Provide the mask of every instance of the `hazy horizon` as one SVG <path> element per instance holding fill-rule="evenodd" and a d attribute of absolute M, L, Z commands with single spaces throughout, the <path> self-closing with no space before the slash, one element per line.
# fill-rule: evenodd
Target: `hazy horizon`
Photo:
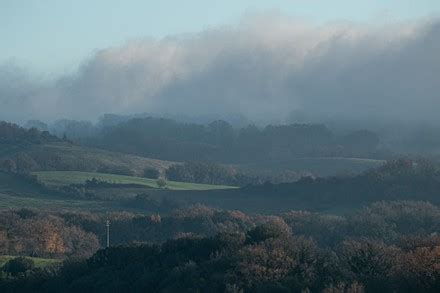
<path fill-rule="evenodd" d="M 409 3 L 394 7 L 396 11 L 388 10 L 385 4 L 370 5 L 366 11 L 375 15 L 356 13 L 353 7 L 347 6 L 339 12 L 316 13 L 307 17 L 308 5 L 301 1 L 297 1 L 298 12 L 293 16 L 292 7 L 281 1 L 276 11 L 258 2 L 249 11 L 244 3 L 237 4 L 229 18 L 220 11 L 202 27 L 198 21 L 185 23 L 179 32 L 177 25 L 162 29 L 149 29 L 144 35 L 130 27 L 123 43 L 124 34 L 116 34 L 107 45 L 82 55 L 88 43 L 81 39 L 84 48 L 70 58 L 79 62 L 63 72 L 41 74 L 30 65 L 19 60 L 26 55 L 18 47 L 16 56 L 0 62 L 0 119 L 18 122 L 34 119 L 49 121 L 63 118 L 93 120 L 105 113 L 125 114 L 150 113 L 175 116 L 242 117 L 250 121 L 274 122 L 295 121 L 315 122 L 345 120 L 380 122 L 422 122 L 437 125 L 439 121 L 437 113 L 440 109 L 438 101 L 440 68 L 440 18 L 436 15 L 439 6 L 429 1 L 414 6 L 412 15 Z M 60 64 L 64 64 L 72 52 L 61 50 L 53 59 Z M 68 36 L 54 36 L 54 44 L 43 44 L 52 50 L 58 39 L 61 45 L 66 44 Z M 99 16 L 97 8 L 92 5 L 85 22 L 90 21 L 90 15 Z M 17 23 L 13 16 L 9 16 L 10 24 Z M 233 16 L 242 13 L 239 22 Z M 56 30 L 62 35 L 63 26 Z M 93 31 L 89 39 L 99 32 Z"/>

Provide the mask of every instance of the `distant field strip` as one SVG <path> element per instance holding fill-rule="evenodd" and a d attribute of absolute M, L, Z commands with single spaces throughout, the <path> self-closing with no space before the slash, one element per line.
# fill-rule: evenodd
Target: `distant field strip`
<path fill-rule="evenodd" d="M 32 173 L 37 176 L 39 180 L 48 185 L 53 186 L 63 186 L 71 184 L 83 184 L 88 180 L 93 178 L 110 183 L 121 184 L 136 184 L 154 188 L 158 187 L 155 179 L 150 179 L 137 177 L 118 175 L 88 172 L 70 171 L 41 171 Z M 226 189 L 237 188 L 232 186 L 217 185 L 199 184 L 183 182 L 166 181 L 168 189 L 175 190 L 205 190 Z"/>

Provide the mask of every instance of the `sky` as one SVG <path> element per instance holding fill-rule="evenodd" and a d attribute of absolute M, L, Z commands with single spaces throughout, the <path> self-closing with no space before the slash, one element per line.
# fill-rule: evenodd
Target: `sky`
<path fill-rule="evenodd" d="M 0 0 L 0 63 L 10 62 L 24 67 L 42 77 L 52 77 L 64 73 L 69 73 L 73 71 L 97 50 L 125 44 L 129 40 L 149 37 L 158 38 L 185 33 L 194 33 L 212 28 L 237 24 L 244 15 L 258 12 L 277 11 L 288 16 L 305 19 L 318 23 L 337 21 L 368 22 L 391 22 L 415 19 L 437 15 L 440 10 L 440 1 L 436 0 L 308 0 L 220 0 L 216 1 L 202 0 L 187 0 L 183 1 L 167 0 L 149 1 L 145 0 Z"/>
<path fill-rule="evenodd" d="M 104 113 L 126 114 L 145 113 L 190 117 L 201 116 L 219 119 L 238 117 L 263 123 L 347 121 L 367 121 L 371 123 L 413 121 L 440 125 L 440 1 L 388 0 L 367 1 L 351 0 L 221 1 L 151 1 L 81 0 L 71 1 L 49 0 L 0 0 L 0 120 L 23 122 L 32 119 L 51 121 L 64 118 L 96 121 Z"/>

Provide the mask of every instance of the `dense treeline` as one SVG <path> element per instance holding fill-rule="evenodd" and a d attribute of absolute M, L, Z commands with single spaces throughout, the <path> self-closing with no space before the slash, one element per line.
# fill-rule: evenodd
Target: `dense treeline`
<path fill-rule="evenodd" d="M 276 216 L 251 216 L 238 212 L 228 212 L 199 206 L 179 211 L 169 216 L 159 216 L 113 215 L 114 230 L 112 235 L 125 233 L 125 241 L 115 242 L 122 244 L 138 242 L 129 246 L 118 246 L 99 251 L 87 260 L 66 262 L 60 269 L 34 270 L 13 278 L 9 277 L 0 282 L 1 292 L 76 292 L 80 291 L 109 292 L 300 292 L 307 290 L 314 292 L 416 292 L 437 292 L 440 288 L 440 238 L 437 234 L 440 228 L 440 208 L 424 202 L 378 202 L 355 213 L 345 216 L 341 216 L 294 211 Z M 62 216 L 70 226 L 75 221 L 79 226 L 102 230 L 92 223 L 96 215 L 67 214 Z"/>
<path fill-rule="evenodd" d="M 15 124 L 2 121 L 0 121 L 0 144 L 37 144 L 58 141 L 60 140 L 57 137 L 52 135 L 47 131 L 41 131 L 36 128 L 25 129 Z"/>
<path fill-rule="evenodd" d="M 207 125 L 182 123 L 167 119 L 149 118 L 136 118 L 101 129 L 94 138 L 83 139 L 83 142 L 90 145 L 121 152 L 131 153 L 148 157 L 171 160 L 184 161 L 202 161 L 233 162 L 237 163 L 289 159 L 301 157 L 334 157 L 339 156 L 376 157 L 383 156 L 378 152 L 379 138 L 375 133 L 366 130 L 356 131 L 343 136 L 338 136 L 332 133 L 326 126 L 318 124 L 298 124 L 274 126 L 270 125 L 261 129 L 253 125 L 239 129 L 235 129 L 228 123 L 224 121 L 215 121 Z"/>
<path fill-rule="evenodd" d="M 14 152 L 25 146 L 29 145 L 51 143 L 58 142 L 61 140 L 47 131 L 41 131 L 36 128 L 25 129 L 15 124 L 0 121 L 0 155 L 5 155 L 4 158 L 0 158 L 0 171 L 10 172 L 25 173 L 38 169 L 38 164 L 32 157 L 24 153 Z M 12 152 L 12 156 L 7 155 Z"/>
<path fill-rule="evenodd" d="M 236 184 L 234 170 L 217 164 L 209 163 L 188 162 L 180 165 L 174 165 L 170 167 L 166 170 L 166 178 L 170 180 L 177 181 L 190 182 L 210 184 L 217 184 L 234 185 Z"/>
<path fill-rule="evenodd" d="M 10 173 L 28 174 L 32 171 L 38 170 L 39 166 L 37 162 L 30 156 L 24 153 L 18 153 L 11 157 L 3 158 L 5 159 L 0 159 L 0 171 Z"/>
<path fill-rule="evenodd" d="M 306 203 L 308 208 L 313 206 L 321 208 L 339 206 L 357 206 L 381 200 L 411 200 L 413 199 L 430 201 L 434 203 L 440 203 L 440 199 L 437 194 L 440 189 L 440 172 L 430 161 L 424 160 L 397 159 L 397 160 L 389 161 L 381 167 L 357 175 L 349 176 L 319 178 L 305 177 L 296 182 L 292 183 L 272 184 L 268 183 L 261 186 L 249 186 L 244 188 L 244 192 L 255 195 L 260 194 L 267 196 L 275 196 L 280 199 L 284 197 L 293 197 L 302 203 Z"/>
<path fill-rule="evenodd" d="M 184 162 L 186 163 L 173 165 L 166 169 L 165 176 L 168 180 L 206 184 L 239 186 L 258 185 L 267 182 L 275 183 L 288 182 L 293 182 L 299 180 L 303 175 L 303 174 L 291 171 L 281 171 L 268 173 L 255 171 L 254 172 L 239 170 L 230 166 L 226 166 L 209 162 Z"/>
<path fill-rule="evenodd" d="M 346 134 L 340 135 L 331 134 L 336 140 L 338 145 L 335 151 L 328 153 L 349 157 L 364 156 L 381 157 L 389 157 L 390 153 L 384 151 L 384 145 L 394 153 L 409 153 L 415 155 L 436 155 L 440 146 L 440 128 L 435 126 L 426 124 L 411 123 L 383 125 L 373 128 L 367 128 L 371 131 L 359 130 L 365 127 L 355 123 L 351 125 L 346 122 L 335 122 L 331 123 L 333 131 Z M 139 130 L 130 126 L 136 118 L 145 124 L 149 124 L 154 128 L 154 124 L 161 119 L 155 118 L 148 114 L 132 115 L 125 116 L 110 114 L 106 114 L 98 119 L 98 123 L 94 125 L 89 121 L 59 120 L 49 125 L 37 120 L 27 121 L 25 128 L 36 128 L 42 131 L 49 131 L 59 137 L 66 136 L 71 139 L 81 141 L 95 138 L 104 133 L 103 129 L 110 130 L 119 128 L 120 125 L 134 132 Z M 171 130 L 176 128 L 184 131 L 186 137 L 178 136 L 176 140 L 186 142 L 191 141 L 194 137 L 189 134 L 189 127 L 184 129 L 183 125 L 192 125 L 192 132 L 199 133 L 197 142 L 206 142 L 209 119 L 198 120 L 190 119 L 182 119 L 182 117 L 171 117 L 187 123 L 175 122 L 170 119 L 162 119 L 164 126 L 160 128 L 166 140 L 166 133 L 175 134 Z M 247 143 L 252 153 L 241 153 L 242 160 L 261 158 L 262 152 L 257 150 L 264 150 L 263 146 L 252 146 L 253 142 L 260 143 L 265 140 L 263 134 L 266 128 L 259 128 L 252 125 L 245 127 L 237 125 L 245 125 L 245 120 L 234 124 L 234 143 L 241 137 L 240 141 L 246 144 L 247 138 L 255 138 Z M 278 132 L 289 131 L 289 127 L 281 126 Z M 376 150 L 378 136 L 380 136 L 380 151 Z M 279 126 L 268 126 L 268 133 Z M 199 160 L 202 158 L 192 157 L 181 160 Z M 120 146 L 121 149 L 135 150 L 128 146 Z M 136 149 L 136 153 L 143 153 L 140 145 Z M 171 124 L 171 126 L 165 128 L 165 124 Z M 106 137 L 110 141 L 116 138 Z M 149 134 L 142 133 L 144 138 Z M 113 136 L 110 132 L 105 136 Z M 144 119 L 152 121 L 146 123 Z M 255 153 L 258 157 L 251 157 Z M 237 155 L 230 157 L 236 159 Z M 348 134 L 346 129 L 351 129 Z M 166 143 L 178 143 L 175 141 Z M 144 142 L 138 144 L 145 144 Z"/>

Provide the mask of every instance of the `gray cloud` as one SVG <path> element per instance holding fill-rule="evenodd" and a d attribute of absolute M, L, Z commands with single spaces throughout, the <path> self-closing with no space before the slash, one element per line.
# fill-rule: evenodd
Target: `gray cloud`
<path fill-rule="evenodd" d="M 196 34 L 167 37 L 161 40 L 143 39 L 129 42 L 121 47 L 100 50 L 87 60 L 74 75 L 64 76 L 52 83 L 43 84 L 35 81 L 13 66 L 0 66 L 0 119 L 26 120 L 30 118 L 53 119 L 64 117 L 79 119 L 93 119 L 104 113 L 129 113 L 150 112 L 191 115 L 243 114 L 253 120 L 281 120 L 295 110 L 301 111 L 314 120 L 339 118 L 438 121 L 440 105 L 440 21 L 428 20 L 395 24 L 367 25 L 348 23 L 334 23 L 318 26 L 304 22 L 300 22 L 278 15 L 261 15 L 245 19 L 238 26 L 213 29 Z"/>

